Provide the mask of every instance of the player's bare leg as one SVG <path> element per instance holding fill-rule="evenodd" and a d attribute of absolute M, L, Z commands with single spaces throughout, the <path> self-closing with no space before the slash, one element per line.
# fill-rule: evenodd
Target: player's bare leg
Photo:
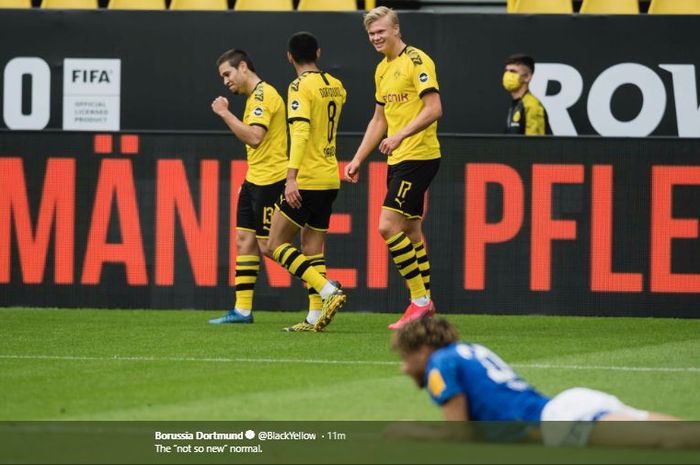
<path fill-rule="evenodd" d="M 386 240 L 398 233 L 404 231 L 406 227 L 406 216 L 396 211 L 382 208 L 381 211 L 379 221 L 379 234 Z"/>
<path fill-rule="evenodd" d="M 291 242 L 300 230 L 299 226 L 289 220 L 276 209 L 272 217 L 270 229 L 270 234 L 268 240 L 268 246 L 266 252 L 266 256 L 274 259 L 274 251 L 283 244 Z"/>
<path fill-rule="evenodd" d="M 407 219 L 403 214 L 393 210 L 383 208 L 380 215 L 379 226 L 379 231 L 386 242 L 393 260 L 401 276 L 405 279 L 411 295 L 411 302 L 400 319 L 388 327 L 392 329 L 398 329 L 406 323 L 413 320 L 429 314 L 434 311 L 423 280 L 416 255 L 416 251 L 411 240 L 406 233 L 407 228 L 412 234 L 417 235 L 415 222 Z"/>
<path fill-rule="evenodd" d="M 257 238 L 257 241 L 258 253 L 264 256 L 267 256 L 268 252 L 268 239 L 266 238 Z"/>
<path fill-rule="evenodd" d="M 301 241 L 302 249 L 305 255 L 314 255 L 323 253 L 325 242 L 326 232 L 307 227 L 305 227 L 301 233 Z"/>

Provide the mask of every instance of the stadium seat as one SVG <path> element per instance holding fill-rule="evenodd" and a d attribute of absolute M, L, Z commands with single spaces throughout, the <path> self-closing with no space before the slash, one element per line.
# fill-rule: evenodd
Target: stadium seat
<path fill-rule="evenodd" d="M 516 3 L 517 3 L 517 0 L 507 0 L 507 12 L 510 13 L 514 12 Z"/>
<path fill-rule="evenodd" d="M 648 12 L 650 14 L 700 14 L 700 0 L 652 0 Z"/>
<path fill-rule="evenodd" d="M 41 8 L 54 9 L 95 9 L 99 7 L 97 0 L 43 0 L 41 4 Z"/>
<path fill-rule="evenodd" d="M 165 4 L 165 0 L 109 0 L 108 9 L 129 10 L 162 10 L 166 8 Z"/>
<path fill-rule="evenodd" d="M 515 5 L 513 12 L 516 13 L 532 13 L 569 14 L 573 13 L 573 6 L 571 0 L 518 0 Z"/>
<path fill-rule="evenodd" d="M 356 0 L 300 0 L 298 7 L 298 11 L 352 11 L 357 9 L 357 5 Z"/>
<path fill-rule="evenodd" d="M 292 0 L 237 0 L 234 6 L 234 10 L 245 11 L 293 11 L 293 7 Z"/>
<path fill-rule="evenodd" d="M 0 0 L 0 9 L 5 8 L 32 8 L 31 0 Z"/>
<path fill-rule="evenodd" d="M 228 10 L 228 5 L 227 0 L 172 0 L 170 7 L 171 10 Z"/>
<path fill-rule="evenodd" d="M 588 14 L 639 14 L 639 5 L 638 0 L 584 0 L 579 13 Z"/>

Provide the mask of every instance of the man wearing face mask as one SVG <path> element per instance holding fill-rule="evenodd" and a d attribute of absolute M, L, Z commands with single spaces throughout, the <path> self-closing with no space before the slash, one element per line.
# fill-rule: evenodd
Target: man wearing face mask
<path fill-rule="evenodd" d="M 515 54 L 506 59 L 503 80 L 503 87 L 511 94 L 512 102 L 508 114 L 505 131 L 506 134 L 538 135 L 551 134 L 547 113 L 541 103 L 529 90 L 529 85 L 535 69 L 535 64 L 532 57 L 522 54 Z"/>

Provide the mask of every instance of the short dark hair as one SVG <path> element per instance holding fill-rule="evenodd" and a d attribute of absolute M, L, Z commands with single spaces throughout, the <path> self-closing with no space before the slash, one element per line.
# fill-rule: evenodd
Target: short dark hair
<path fill-rule="evenodd" d="M 515 54 L 508 57 L 505 61 L 505 65 L 514 64 L 519 65 L 523 65 L 529 68 L 530 73 L 534 73 L 535 69 L 535 63 L 534 59 L 530 56 L 525 54 Z"/>
<path fill-rule="evenodd" d="M 288 49 L 295 62 L 300 64 L 313 63 L 317 62 L 317 51 L 319 48 L 318 39 L 311 33 L 302 31 L 293 34 L 289 40 Z"/>
<path fill-rule="evenodd" d="M 231 66 L 237 69 L 241 62 L 245 62 L 247 66 L 251 71 L 255 72 L 255 68 L 253 63 L 251 59 L 245 51 L 237 49 L 230 49 L 223 53 L 217 60 L 217 67 L 226 61 Z"/>
<path fill-rule="evenodd" d="M 407 323 L 396 332 L 392 341 L 392 347 L 395 351 L 408 352 L 415 352 L 425 345 L 435 349 L 439 349 L 458 341 L 459 337 L 457 329 L 445 319 L 425 317 Z"/>

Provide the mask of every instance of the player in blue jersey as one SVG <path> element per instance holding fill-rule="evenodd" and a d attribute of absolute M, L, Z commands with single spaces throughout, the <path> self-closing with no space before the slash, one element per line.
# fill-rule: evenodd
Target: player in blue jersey
<path fill-rule="evenodd" d="M 444 319 L 423 318 L 406 324 L 393 336 L 392 347 L 400 354 L 403 372 L 414 380 L 420 388 L 426 388 L 434 402 L 441 407 L 445 420 L 463 422 L 522 422 L 519 434 L 513 435 L 513 427 L 507 432 L 512 438 L 524 438 L 541 440 L 547 445 L 566 445 L 653 446 L 700 447 L 700 432 L 697 425 L 658 426 L 654 424 L 628 435 L 606 434 L 600 422 L 645 420 L 659 422 L 679 419 L 663 414 L 639 410 L 626 405 L 613 395 L 581 387 L 569 389 L 551 398 L 540 393 L 515 373 L 513 369 L 493 352 L 484 346 L 459 341 L 457 329 Z M 412 425 L 410 433 L 402 436 L 443 438 L 433 429 Z M 446 430 L 451 438 L 457 430 L 466 435 L 473 433 L 471 429 Z"/>

